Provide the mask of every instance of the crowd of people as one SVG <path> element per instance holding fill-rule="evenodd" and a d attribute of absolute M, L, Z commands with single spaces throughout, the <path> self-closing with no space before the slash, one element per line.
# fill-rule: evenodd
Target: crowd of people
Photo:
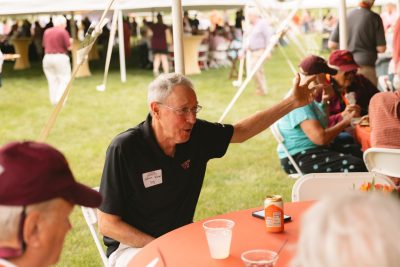
<path fill-rule="evenodd" d="M 360 147 L 353 138 L 351 125 L 356 118 L 369 115 L 372 147 L 400 148 L 398 137 L 400 133 L 400 83 L 395 84 L 393 92 L 379 92 L 374 71 L 377 54 L 385 50 L 386 40 L 383 31 L 385 27 L 398 27 L 399 23 L 383 23 L 381 18 L 371 11 L 372 0 L 360 0 L 360 7 L 349 14 L 350 21 L 349 50 L 333 50 L 327 60 L 317 55 L 310 55 L 301 60 L 298 71 L 287 96 L 278 103 L 232 124 L 215 123 L 196 118 L 202 107 L 197 98 L 195 86 L 186 76 L 170 72 L 166 62 L 168 28 L 163 22 L 162 14 L 157 15 L 157 23 L 147 23 L 146 27 L 152 31 L 151 46 L 153 50 L 155 79 L 149 84 L 147 96 L 148 115 L 141 123 L 117 135 L 111 142 L 107 150 L 100 186 L 100 193 L 76 182 L 65 158 L 60 151 L 47 144 L 34 142 L 13 142 L 0 147 L 0 266 L 50 266 L 58 261 L 65 235 L 71 228 L 69 216 L 75 204 L 98 208 L 99 230 L 104 237 L 110 266 L 125 266 L 146 245 L 159 236 L 192 222 L 209 160 L 223 157 L 231 143 L 243 143 L 276 123 L 285 141 L 278 146 L 278 155 L 284 172 L 291 173 L 296 172 L 283 147 L 284 145 L 303 173 L 340 172 L 367 172 Z M 315 204 L 304 217 L 296 255 L 292 266 L 333 266 L 337 267 L 362 266 L 396 267 L 400 256 L 397 227 L 400 222 L 399 202 L 387 196 L 353 192 L 323 200 Z M 42 41 L 44 49 L 43 69 L 49 82 L 51 103 L 56 105 L 71 71 L 67 54 L 71 45 L 65 16 L 54 16 L 52 27 L 44 31 Z M 255 62 L 265 50 L 271 37 L 271 27 L 254 12 L 247 15 L 253 28 L 250 34 L 250 43 L 244 46 L 243 51 L 252 52 Z M 256 76 L 257 94 L 266 94 L 265 75 L 261 70 Z M 199 22 L 185 18 L 187 32 L 198 33 Z M 395 77 L 400 75 L 399 58 L 397 53 L 393 58 Z M 330 43 L 330 48 L 337 48 L 338 34 L 334 29 Z M 304 14 L 304 21 L 310 24 L 310 14 Z M 236 21 L 238 26 L 242 19 L 240 11 Z M 308 31 L 310 26 L 305 24 L 304 31 Z M 398 41 L 398 31 L 393 38 Z M 160 63 L 164 73 L 159 73 Z"/>

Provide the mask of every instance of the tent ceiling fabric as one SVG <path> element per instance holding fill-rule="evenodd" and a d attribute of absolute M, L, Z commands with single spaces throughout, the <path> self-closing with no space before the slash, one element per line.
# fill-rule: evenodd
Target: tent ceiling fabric
<path fill-rule="evenodd" d="M 107 0 L 0 0 L 0 15 L 13 15 L 24 14 L 47 13 L 66 13 L 74 11 L 97 11 L 106 9 Z M 172 0 L 116 0 L 112 8 L 118 8 L 123 10 L 138 11 L 171 11 Z M 249 4 L 254 4 L 253 0 L 182 0 L 182 5 L 184 9 L 208 10 L 213 9 L 220 9 L 239 8 Z M 340 0 L 304 0 L 300 8 L 338 8 Z M 282 9 L 293 9 L 297 3 L 297 0 L 293 0 L 284 2 L 278 2 L 275 0 L 259 0 L 259 2 L 267 8 Z M 388 3 L 396 3 L 398 0 L 376 0 L 374 5 L 382 5 Z M 346 0 L 347 7 L 353 7 L 357 5 L 358 0 Z"/>
<path fill-rule="evenodd" d="M 22 14 L 45 13 L 65 13 L 75 11 L 95 11 L 104 10 L 108 1 L 104 0 L 0 0 L 0 15 L 15 15 Z M 115 0 L 112 9 L 116 8 L 124 10 L 139 11 L 147 11 L 160 10 L 171 11 L 172 0 Z M 251 1 L 247 0 L 182 0 L 182 5 L 184 9 L 209 10 L 219 8 L 226 9 L 239 8 L 244 6 Z"/>

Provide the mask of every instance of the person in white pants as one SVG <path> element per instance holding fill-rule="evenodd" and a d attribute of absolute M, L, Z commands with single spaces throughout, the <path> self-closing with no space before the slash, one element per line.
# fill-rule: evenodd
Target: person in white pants
<path fill-rule="evenodd" d="M 71 67 L 68 52 L 71 48 L 70 36 L 66 30 L 66 19 L 62 16 L 57 16 L 53 19 L 54 27 L 47 29 L 44 33 L 43 40 L 43 44 L 45 51 L 45 55 L 43 59 L 43 69 L 47 79 L 48 80 L 50 101 L 52 105 L 56 105 L 61 98 L 71 77 Z"/>

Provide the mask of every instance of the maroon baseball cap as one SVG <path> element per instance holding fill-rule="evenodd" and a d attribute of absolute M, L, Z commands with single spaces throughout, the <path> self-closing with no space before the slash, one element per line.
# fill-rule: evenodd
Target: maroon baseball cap
<path fill-rule="evenodd" d="M 335 75 L 338 71 L 334 69 L 329 67 L 325 59 L 322 58 L 314 55 L 312 55 L 303 59 L 299 65 L 303 74 L 308 75 L 312 75 L 324 73 Z"/>
<path fill-rule="evenodd" d="M 0 205 L 13 206 L 24 206 L 50 200 L 56 198 L 63 198 L 73 203 L 89 207 L 98 207 L 102 199 L 100 194 L 96 191 L 86 186 L 75 181 L 74 177 L 63 154 L 51 146 L 44 143 L 29 142 L 14 142 L 7 144 L 0 148 Z"/>
<path fill-rule="evenodd" d="M 333 52 L 332 52 L 329 58 L 329 65 L 335 68 L 345 72 L 353 71 L 357 71 L 359 67 L 355 61 L 351 52 L 346 50 L 337 50 Z"/>

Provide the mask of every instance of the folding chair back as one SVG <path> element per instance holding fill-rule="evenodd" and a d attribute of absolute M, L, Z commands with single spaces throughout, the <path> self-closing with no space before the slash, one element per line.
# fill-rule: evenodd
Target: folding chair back
<path fill-rule="evenodd" d="M 103 262 L 104 266 L 108 266 L 108 259 L 106 255 L 103 247 L 101 243 L 96 229 L 98 220 L 97 217 L 97 210 L 94 208 L 85 207 L 81 206 L 81 209 L 84 217 L 96 246 L 99 253 Z M 99 190 L 98 186 L 97 188 L 92 188 L 98 191 Z"/>
<path fill-rule="evenodd" d="M 400 178 L 400 149 L 378 148 L 370 148 L 365 151 L 363 156 L 365 164 L 366 164 L 367 168 L 370 172 L 382 174 L 387 176 Z"/>
<path fill-rule="evenodd" d="M 311 200 L 317 200 L 329 195 L 350 190 L 358 190 L 363 183 L 370 182 L 375 178 L 375 183 L 386 185 L 395 186 L 391 179 L 383 175 L 377 175 L 367 172 L 354 172 L 352 173 L 318 173 L 306 174 L 295 182 L 292 189 L 292 202 Z"/>
<path fill-rule="evenodd" d="M 293 158 L 289 153 L 286 147 L 283 143 L 284 142 L 284 138 L 281 134 L 278 127 L 277 123 L 275 123 L 270 126 L 270 128 L 271 132 L 274 137 L 278 143 L 282 147 L 290 162 L 296 171 L 298 173 L 294 174 L 290 174 L 289 176 L 294 179 L 296 179 L 303 176 L 303 174 L 300 169 L 299 167 Z"/>

